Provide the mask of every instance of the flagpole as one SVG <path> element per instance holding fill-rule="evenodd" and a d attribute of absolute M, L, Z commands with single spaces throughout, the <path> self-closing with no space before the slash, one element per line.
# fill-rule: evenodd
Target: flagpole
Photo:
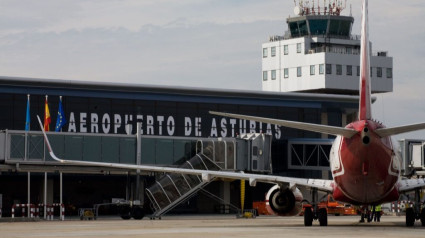
<path fill-rule="evenodd" d="M 27 94 L 27 102 L 26 115 L 25 130 L 25 131 L 29 131 L 30 129 L 30 94 Z"/>
<path fill-rule="evenodd" d="M 60 103 L 62 106 L 62 96 L 60 96 Z M 62 126 L 60 129 L 60 132 L 62 132 Z"/>

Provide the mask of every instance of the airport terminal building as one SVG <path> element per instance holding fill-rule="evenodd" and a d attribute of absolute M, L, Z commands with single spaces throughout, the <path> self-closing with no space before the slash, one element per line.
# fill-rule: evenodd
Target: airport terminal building
<path fill-rule="evenodd" d="M 336 126 L 342 126 L 355 119 L 358 105 L 358 96 L 291 93 L 156 86 L 130 84 L 86 82 L 27 78 L 0 77 L 0 99 L 0 128 L 6 135 L 2 142 L 5 148 L 1 156 L 1 176 L 3 181 L 0 186 L 0 194 L 3 194 L 3 214 L 8 213 L 6 208 L 17 202 L 25 203 L 27 198 L 27 173 L 25 163 L 37 165 L 38 172 L 51 161 L 45 151 L 35 149 L 42 137 L 30 134 L 40 132 L 36 116 L 44 117 L 45 98 L 47 94 L 52 122 L 49 128 L 54 128 L 57 115 L 59 99 L 61 95 L 67 123 L 60 132 L 50 132 L 49 135 L 76 135 L 62 141 L 67 147 L 56 152 L 67 159 L 76 159 L 125 163 L 135 163 L 135 151 L 121 149 L 127 146 L 120 141 L 118 151 L 105 152 L 105 148 L 111 148 L 115 141 L 102 141 L 103 158 L 97 158 L 99 151 L 89 152 L 85 150 L 71 147 L 75 143 L 92 143 L 88 140 L 82 141 L 77 136 L 92 135 L 118 137 L 135 135 L 137 122 L 141 124 L 140 133 L 142 137 L 155 138 L 156 143 L 165 143 L 173 138 L 192 140 L 199 138 L 233 138 L 246 133 L 263 133 L 271 136 L 271 149 L 272 173 L 298 177 L 329 178 L 328 161 L 327 157 L 332 139 L 317 133 L 313 133 L 250 121 L 214 116 L 208 111 L 218 111 L 313 123 L 321 123 Z M 49 169 L 49 183 L 52 202 L 58 202 L 58 171 L 64 171 L 64 203 L 72 203 L 75 207 L 88 206 L 105 201 L 115 197 L 125 197 L 125 189 L 128 176 L 123 173 L 104 173 L 85 171 L 81 173 L 59 168 Z M 162 166 L 170 166 L 179 162 L 175 155 L 171 156 L 159 148 L 152 150 L 150 143 L 144 146 L 142 140 L 140 164 L 152 164 Z M 43 174 L 32 173 L 31 201 L 42 200 Z M 30 95 L 30 131 L 25 133 L 27 95 Z M 147 186 L 155 180 L 154 174 L 145 174 L 144 179 Z M 240 193 L 236 192 L 231 201 L 238 201 Z M 18 136 L 12 133 L 21 134 L 22 143 L 17 140 Z M 19 156 L 19 148 L 26 151 Z M 228 185 L 228 189 L 232 190 L 233 185 Z"/>

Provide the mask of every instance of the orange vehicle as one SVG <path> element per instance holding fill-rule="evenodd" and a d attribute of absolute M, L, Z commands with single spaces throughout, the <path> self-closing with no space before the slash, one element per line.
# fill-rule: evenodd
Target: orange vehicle
<path fill-rule="evenodd" d="M 318 204 L 318 208 L 320 209 L 322 208 L 326 208 L 328 214 L 334 214 L 335 216 L 344 215 L 346 214 L 346 208 L 344 204 L 339 202 L 335 201 L 331 195 L 328 195 L 326 201 L 323 201 Z M 303 204 L 303 212 L 306 207 L 312 207 L 312 205 L 308 204 Z M 347 209 L 347 214 L 351 214 L 351 210 L 349 209 Z M 301 215 L 304 213 L 302 212 L 300 215 Z"/>
<path fill-rule="evenodd" d="M 266 208 L 266 202 L 264 201 L 254 201 L 253 204 L 253 210 L 254 208 L 257 212 L 257 215 L 270 215 Z"/>

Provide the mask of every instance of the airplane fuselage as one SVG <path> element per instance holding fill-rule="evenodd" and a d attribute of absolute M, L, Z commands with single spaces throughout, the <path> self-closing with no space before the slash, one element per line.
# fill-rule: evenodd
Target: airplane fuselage
<path fill-rule="evenodd" d="M 377 204 L 397 200 L 399 195 L 396 185 L 400 174 L 400 161 L 394 152 L 390 137 L 380 138 L 374 131 L 385 126 L 381 124 L 370 120 L 360 120 L 347 125 L 346 127 L 360 132 L 349 139 L 339 136 L 337 137 L 331 149 L 330 160 L 332 174 L 334 178 L 334 191 L 333 195 L 336 200 L 353 204 Z"/>

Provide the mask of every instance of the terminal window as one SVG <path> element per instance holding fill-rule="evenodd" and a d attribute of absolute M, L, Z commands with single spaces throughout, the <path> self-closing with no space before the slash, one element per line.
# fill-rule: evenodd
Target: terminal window
<path fill-rule="evenodd" d="M 370 77 L 374 76 L 373 75 L 373 69 L 374 68 L 370 67 Z"/>
<path fill-rule="evenodd" d="M 268 52 L 267 48 L 263 48 L 263 58 L 267 58 L 268 54 Z"/>
<path fill-rule="evenodd" d="M 297 77 L 301 77 L 302 75 L 302 67 L 297 67 Z"/>
<path fill-rule="evenodd" d="M 271 47 L 271 57 L 275 57 L 276 55 L 276 47 Z"/>
<path fill-rule="evenodd" d="M 263 81 L 267 81 L 268 72 L 267 71 L 263 71 Z"/>
<path fill-rule="evenodd" d="M 284 68 L 284 78 L 288 78 L 289 76 L 289 69 L 288 68 Z"/>
<path fill-rule="evenodd" d="M 311 65 L 310 68 L 310 75 L 315 75 L 315 65 Z"/>
<path fill-rule="evenodd" d="M 360 76 L 360 66 L 357 66 L 357 76 Z"/>
<path fill-rule="evenodd" d="M 284 55 L 288 55 L 289 53 L 288 45 L 284 45 Z"/>
<path fill-rule="evenodd" d="M 301 43 L 297 43 L 297 53 L 301 53 Z"/>

